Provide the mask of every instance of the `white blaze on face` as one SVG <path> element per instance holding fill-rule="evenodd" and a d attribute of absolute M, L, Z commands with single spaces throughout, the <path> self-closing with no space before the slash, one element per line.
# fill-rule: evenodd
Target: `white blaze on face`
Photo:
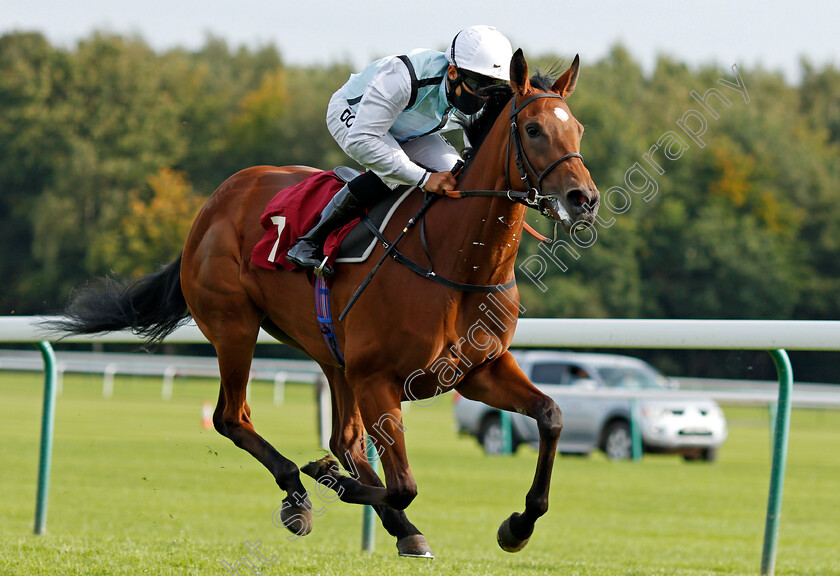
<path fill-rule="evenodd" d="M 555 115 L 562 121 L 564 122 L 568 121 L 569 117 L 568 113 L 563 109 L 560 107 L 556 107 L 554 110 Z"/>

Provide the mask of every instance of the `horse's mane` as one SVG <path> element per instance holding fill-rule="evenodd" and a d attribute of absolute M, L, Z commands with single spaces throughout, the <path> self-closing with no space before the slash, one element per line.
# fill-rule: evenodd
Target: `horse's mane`
<path fill-rule="evenodd" d="M 495 86 L 485 90 L 483 94 L 488 95 L 489 99 L 482 111 L 478 116 L 470 118 L 459 117 L 456 121 L 462 128 L 470 147 L 464 150 L 465 161 L 468 165 L 492 128 L 502 110 L 506 109 L 513 95 L 511 88 L 507 86 Z M 548 91 L 554 83 L 557 77 L 551 71 L 544 73 L 537 71 L 530 79 L 531 85 L 535 88 L 542 91 Z"/>

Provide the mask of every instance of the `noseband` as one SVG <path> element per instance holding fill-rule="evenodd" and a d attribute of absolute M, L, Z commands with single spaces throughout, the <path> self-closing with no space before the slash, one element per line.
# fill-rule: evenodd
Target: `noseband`
<path fill-rule="evenodd" d="M 533 167 L 524 150 L 519 132 L 517 120 L 518 114 L 529 104 L 535 100 L 542 98 L 557 98 L 564 100 L 561 95 L 547 92 L 533 95 L 520 104 L 516 105 L 516 94 L 513 95 L 510 114 L 511 128 L 507 146 L 505 172 L 507 183 L 510 188 L 509 162 L 511 146 L 513 141 L 514 156 L 521 180 L 525 183 L 527 190 L 527 196 L 519 201 L 544 213 L 546 213 L 539 202 L 549 196 L 542 194 L 541 188 L 543 179 L 547 176 L 549 172 L 562 163 L 573 158 L 577 158 L 583 161 L 582 155 L 575 152 L 567 153 L 551 163 L 539 175 Z M 532 182 L 528 171 L 538 176 L 536 186 Z"/>

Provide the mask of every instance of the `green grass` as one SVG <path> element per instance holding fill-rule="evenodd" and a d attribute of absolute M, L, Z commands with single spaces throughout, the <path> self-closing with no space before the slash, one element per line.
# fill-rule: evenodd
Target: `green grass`
<path fill-rule="evenodd" d="M 649 456 L 641 463 L 612 463 L 600 456 L 559 458 L 554 472 L 550 511 L 539 523 L 529 546 L 521 554 L 505 554 L 494 541 L 498 524 L 513 511 L 521 511 L 535 466 L 536 452 L 524 447 L 512 458 L 485 458 L 474 440 L 454 435 L 449 396 L 429 408 L 412 407 L 406 415 L 408 449 L 420 492 L 408 515 L 425 533 L 438 558 L 431 562 L 397 558 L 393 540 L 378 526 L 374 555 L 360 553 L 361 508 L 339 502 L 326 503 L 309 536 L 292 542 L 270 519 L 283 496 L 261 464 L 200 423 L 202 400 L 216 398 L 216 383 L 197 379 L 177 381 L 172 401 L 160 401 L 160 379 L 117 378 L 114 398 L 102 399 L 100 377 L 67 376 L 58 400 L 47 536 L 32 536 L 42 389 L 41 375 L 0 373 L 0 575 L 224 574 L 221 559 L 231 564 L 246 553 L 243 542 L 260 540 L 262 554 L 278 561 L 261 569 L 263 574 L 361 575 L 380 574 L 486 575 L 505 574 L 636 575 L 758 574 L 769 477 L 770 452 L 767 409 L 725 407 L 731 432 L 716 464 L 689 464 L 674 456 Z M 776 574 L 840 574 L 840 412 L 794 410 Z M 259 431 L 298 465 L 318 456 L 314 396 L 310 386 L 289 386 L 284 406 L 272 406 L 270 386 L 257 384 L 252 394 L 253 417 Z"/>

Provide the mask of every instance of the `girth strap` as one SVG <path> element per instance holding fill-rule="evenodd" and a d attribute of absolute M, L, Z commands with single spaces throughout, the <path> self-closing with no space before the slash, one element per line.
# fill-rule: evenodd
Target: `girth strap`
<path fill-rule="evenodd" d="M 334 329 L 331 311 L 330 298 L 330 292 L 323 275 L 317 275 L 315 279 L 315 293 L 316 315 L 319 326 L 328 348 L 334 358 L 343 370 L 345 367 L 345 361 L 339 346 Z"/>

